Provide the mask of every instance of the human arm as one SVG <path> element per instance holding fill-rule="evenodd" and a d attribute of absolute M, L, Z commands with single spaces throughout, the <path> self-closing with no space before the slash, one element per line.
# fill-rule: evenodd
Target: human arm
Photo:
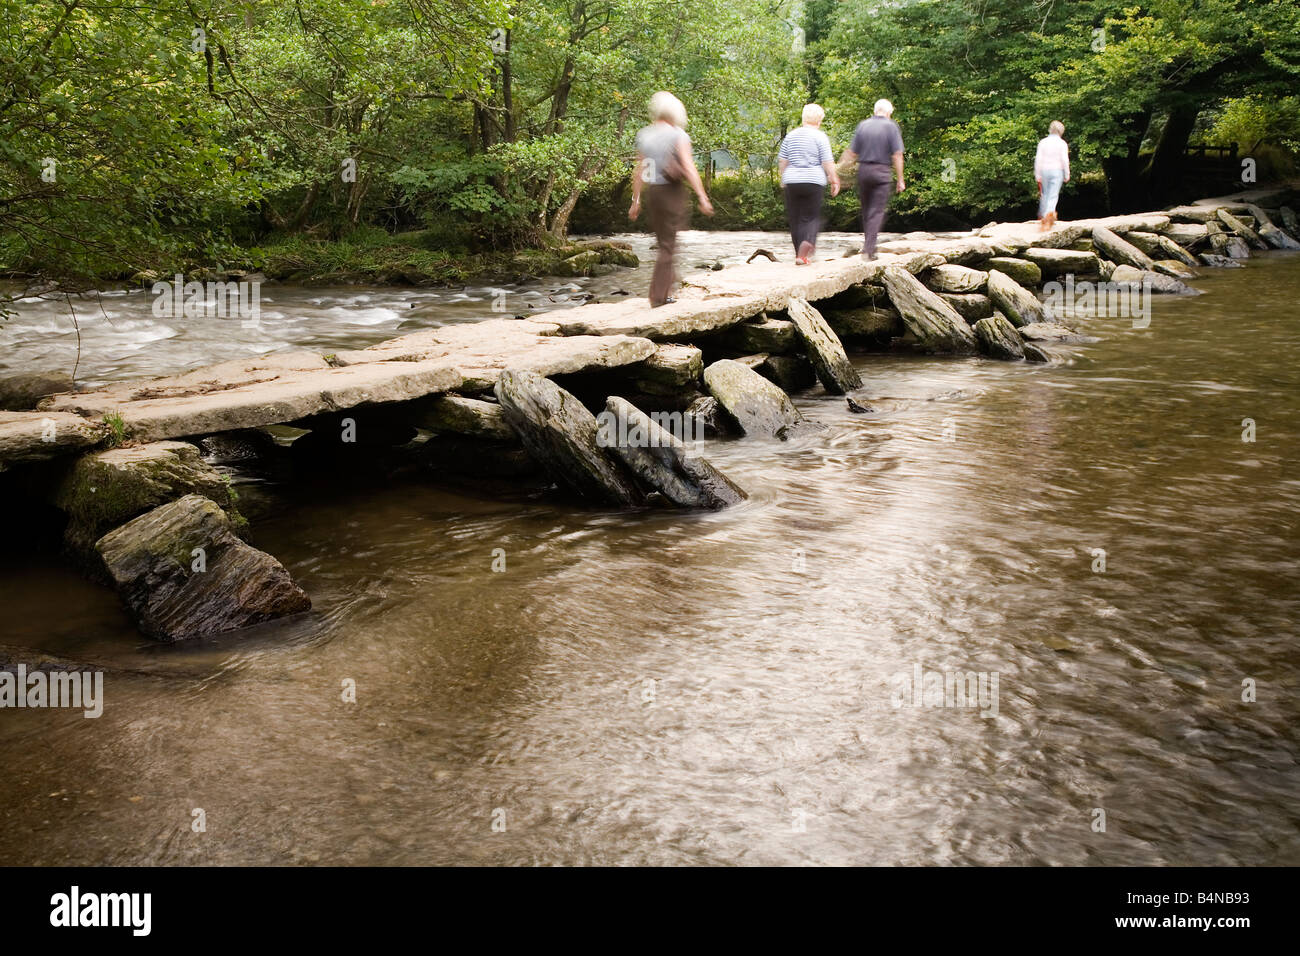
<path fill-rule="evenodd" d="M 834 162 L 834 156 L 829 139 L 824 132 L 818 130 L 817 137 L 820 163 L 827 179 L 827 183 L 830 188 L 832 197 L 838 195 L 840 188 L 839 174 Z"/>
<path fill-rule="evenodd" d="M 905 190 L 904 169 L 904 153 L 900 150 L 892 154 L 892 161 L 896 179 L 896 190 L 899 194 Z"/>
<path fill-rule="evenodd" d="M 634 220 L 638 217 L 640 209 L 640 199 L 646 168 L 646 160 L 643 154 L 638 150 L 636 164 L 634 168 L 632 179 L 632 201 L 628 214 L 630 220 Z"/>
<path fill-rule="evenodd" d="M 676 147 L 679 159 L 685 172 L 686 180 L 698 198 L 700 209 L 707 215 L 713 215 L 713 207 L 705 191 L 697 168 L 692 155 L 690 138 L 684 134 L 679 137 Z"/>

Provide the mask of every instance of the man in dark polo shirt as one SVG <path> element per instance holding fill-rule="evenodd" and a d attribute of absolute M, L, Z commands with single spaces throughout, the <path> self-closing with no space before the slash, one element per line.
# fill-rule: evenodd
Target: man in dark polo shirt
<path fill-rule="evenodd" d="M 862 257 L 868 259 L 875 259 L 877 238 L 886 210 L 891 187 L 896 174 L 896 189 L 900 194 L 905 188 L 903 161 L 903 143 L 900 130 L 892 119 L 893 105 L 887 99 L 879 99 L 875 104 L 872 117 L 859 124 L 849 147 L 841 157 L 840 166 L 853 162 L 858 162 L 857 187 L 860 201 L 864 238 Z"/>

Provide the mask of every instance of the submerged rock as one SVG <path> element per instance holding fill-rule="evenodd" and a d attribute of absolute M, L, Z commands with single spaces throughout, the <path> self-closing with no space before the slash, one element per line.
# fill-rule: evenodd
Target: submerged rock
<path fill-rule="evenodd" d="M 749 367 L 734 360 L 722 359 L 705 368 L 704 381 L 709 391 L 744 434 L 773 437 L 781 437 L 784 430 L 801 422 L 802 418 L 786 393 Z"/>
<path fill-rule="evenodd" d="M 824 316 L 831 327 L 841 338 L 860 338 L 885 341 L 903 332 L 902 318 L 895 309 L 867 305 L 848 309 L 826 310 Z"/>
<path fill-rule="evenodd" d="M 617 423 L 615 439 L 609 448 L 640 480 L 678 507 L 719 509 L 738 503 L 747 497 L 744 492 L 704 458 L 689 454 L 681 441 L 653 419 L 622 398 L 613 395 L 607 400 L 606 412 Z"/>
<path fill-rule="evenodd" d="M 831 328 L 817 310 L 801 298 L 792 297 L 788 307 L 788 313 L 816 374 L 826 391 L 832 394 L 844 394 L 853 389 L 861 387 L 861 377 L 848 359 L 842 344 Z"/>
<path fill-rule="evenodd" d="M 1210 253 L 1200 253 L 1198 257 L 1202 265 L 1209 267 L 1220 268 L 1226 267 L 1233 268 L 1245 268 L 1244 264 L 1238 260 L 1227 256 Z"/>
<path fill-rule="evenodd" d="M 504 370 L 497 381 L 495 392 L 508 422 L 532 457 L 559 482 L 585 498 L 622 506 L 636 506 L 644 503 L 644 497 L 624 469 L 598 443 L 596 419 L 575 396 L 534 372 Z"/>
<path fill-rule="evenodd" d="M 967 354 L 977 351 L 977 342 L 974 334 L 962 316 L 908 272 L 896 266 L 889 266 L 883 272 L 882 277 L 892 302 L 899 312 L 907 329 L 915 336 L 922 346 L 933 351 Z"/>
<path fill-rule="evenodd" d="M 1152 293 L 1165 294 L 1194 295 L 1201 294 L 1201 291 L 1188 286 L 1177 278 L 1155 271 L 1144 271 L 1125 265 L 1119 265 L 1114 271 L 1111 277 L 1112 282 L 1135 289 L 1147 286 Z"/>
<path fill-rule="evenodd" d="M 200 495 L 187 495 L 137 517 L 101 538 L 95 545 L 119 595 L 147 636 L 166 643 L 220 633 L 310 609 L 311 601 L 275 558 L 246 544 L 234 534 L 228 517 L 216 503 Z"/>
<path fill-rule="evenodd" d="M 1154 261 L 1154 270 L 1166 276 L 1174 277 L 1178 279 L 1193 278 L 1197 276 L 1196 271 L 1179 260 L 1169 259 L 1163 259 Z"/>
<path fill-rule="evenodd" d="M 979 341 L 981 352 L 992 358 L 1013 360 L 1025 358 L 1022 340 L 1015 327 L 999 312 L 978 320 L 973 327 Z"/>
<path fill-rule="evenodd" d="M 992 270 L 989 277 L 988 288 L 989 296 L 995 307 L 1001 311 L 1012 325 L 1018 327 L 1047 320 L 1050 316 L 1047 307 L 1035 297 L 1033 293 L 1021 286 L 1010 277 L 996 270 Z"/>

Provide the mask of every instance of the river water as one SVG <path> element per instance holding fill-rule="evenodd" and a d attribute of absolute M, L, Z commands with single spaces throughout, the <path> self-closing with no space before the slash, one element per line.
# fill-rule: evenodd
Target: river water
<path fill-rule="evenodd" d="M 111 594 L 10 542 L 0 567 L 4 642 L 110 663 L 102 718 L 57 711 L 0 710 L 0 863 L 1239 864 L 1300 864 L 1300 773 L 1296 762 L 1300 408 L 1299 259 L 1270 253 L 1237 270 L 1205 270 L 1197 299 L 1159 298 L 1146 329 L 1116 318 L 1075 318 L 1096 341 L 1067 346 L 1053 365 L 873 355 L 855 357 L 873 413 L 858 417 L 816 388 L 794 397 L 802 413 L 828 428 L 790 442 L 709 442 L 707 455 L 752 494 L 749 503 L 715 515 L 586 511 L 543 498 L 498 499 L 411 480 L 386 486 L 241 484 L 259 545 L 280 558 L 315 601 L 310 615 L 193 647 L 155 647 L 137 636 Z M 283 289 L 265 293 L 286 316 L 263 333 L 300 346 L 360 345 L 393 335 L 405 300 L 460 321 L 480 315 L 493 293 Z M 123 309 L 82 358 L 87 381 L 174 370 L 234 354 L 251 344 L 191 326 L 160 335 L 144 304 Z M 905 684 L 916 670 L 985 674 L 984 706 L 914 706 Z M 757 243 L 787 254 L 779 236 L 694 237 L 685 254 L 743 260 Z M 58 349 L 28 328 L 58 319 L 39 305 L 11 322 L 5 361 Z M 596 280 L 600 292 L 644 290 L 644 269 Z"/>

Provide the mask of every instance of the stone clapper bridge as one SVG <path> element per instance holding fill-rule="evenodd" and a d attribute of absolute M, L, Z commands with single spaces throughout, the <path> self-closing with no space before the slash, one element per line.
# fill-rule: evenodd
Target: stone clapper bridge
<path fill-rule="evenodd" d="M 250 546 L 227 479 L 201 457 L 197 442 L 229 433 L 271 441 L 263 429 L 282 424 L 310 430 L 317 454 L 339 454 L 350 423 L 358 450 L 424 447 L 424 461 L 442 471 L 502 477 L 535 472 L 591 501 L 618 506 L 724 507 L 745 498 L 744 492 L 660 424 L 671 419 L 695 434 L 782 438 L 807 427 L 786 392 L 818 383 L 830 395 L 849 395 L 862 384 L 841 343 L 1010 360 L 1048 361 L 1044 343 L 1076 337 L 1031 290 L 1068 274 L 1161 293 L 1188 294 L 1194 266 L 1233 266 L 1253 248 L 1298 248 L 1296 217 L 1288 207 L 1269 210 L 1237 198 L 1147 214 L 1063 223 L 1043 234 L 1034 223 L 993 225 L 958 239 L 915 233 L 882 245 L 875 262 L 853 256 L 800 266 L 782 262 L 740 266 L 694 278 L 669 305 L 651 310 L 643 299 L 598 303 L 516 319 L 494 319 L 421 331 L 361 349 L 326 356 L 299 350 L 222 363 L 176 375 L 45 397 L 35 410 L 0 412 L 0 470 L 66 514 L 65 551 L 83 570 L 113 586 L 145 635 L 172 641 L 224 632 L 308 609 L 311 601 L 275 558 Z M 594 407 L 630 423 L 620 443 L 600 439 Z M 420 428 L 435 437 L 406 447 Z"/>

